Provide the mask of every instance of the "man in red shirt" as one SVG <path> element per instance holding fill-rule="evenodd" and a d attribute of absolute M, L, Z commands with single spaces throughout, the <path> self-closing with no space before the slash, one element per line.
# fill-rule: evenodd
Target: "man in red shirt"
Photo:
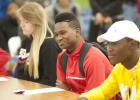
<path fill-rule="evenodd" d="M 5 66 L 5 65 L 8 61 L 10 58 L 9 54 L 7 52 L 0 48 L 0 76 L 1 76 L 5 75 L 3 76 L 8 75 L 8 73 L 4 66 Z"/>
<path fill-rule="evenodd" d="M 55 28 L 54 30 L 55 38 L 57 42 L 61 49 L 65 49 L 59 55 L 57 61 L 57 79 L 56 86 L 78 93 L 82 93 L 98 86 L 105 80 L 111 71 L 112 67 L 105 55 L 98 49 L 92 46 L 88 51 L 85 57 L 84 58 L 83 64 L 83 68 L 85 75 L 86 76 L 83 76 L 80 74 L 78 61 L 80 53 L 81 48 L 85 42 L 81 35 L 81 29 L 80 24 L 76 17 L 73 14 L 69 13 L 62 13 L 58 15 L 57 15 L 55 19 Z M 67 57 L 68 55 L 67 67 L 66 72 L 62 69 L 62 65 L 60 63 L 61 58 L 64 52 L 66 52 Z"/>

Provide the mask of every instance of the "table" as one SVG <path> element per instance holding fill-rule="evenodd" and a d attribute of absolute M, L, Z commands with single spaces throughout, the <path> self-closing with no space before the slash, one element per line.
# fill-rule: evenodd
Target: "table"
<path fill-rule="evenodd" d="M 28 95 L 18 94 L 16 94 L 12 91 L 19 89 L 38 89 L 45 88 L 49 87 L 49 86 L 33 82 L 24 80 L 22 80 L 10 77 L 5 77 L 8 78 L 8 81 L 0 81 L 0 100 L 76 100 L 79 95 L 79 94 L 74 93 L 69 91 L 62 91 L 56 92 L 44 93 L 40 94 Z"/>

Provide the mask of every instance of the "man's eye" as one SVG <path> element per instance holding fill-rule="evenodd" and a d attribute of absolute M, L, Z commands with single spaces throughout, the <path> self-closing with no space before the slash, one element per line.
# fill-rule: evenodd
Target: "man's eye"
<path fill-rule="evenodd" d="M 65 33 L 66 32 L 61 32 L 61 35 L 64 35 Z"/>
<path fill-rule="evenodd" d="M 109 45 L 117 45 L 119 43 L 113 42 L 109 43 L 111 42 L 106 43 Z"/>

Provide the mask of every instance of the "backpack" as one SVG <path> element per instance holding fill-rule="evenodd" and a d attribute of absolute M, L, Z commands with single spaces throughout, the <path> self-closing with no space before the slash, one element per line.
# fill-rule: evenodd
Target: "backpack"
<path fill-rule="evenodd" d="M 80 73 L 84 78 L 85 75 L 83 67 L 84 56 L 85 57 L 89 49 L 93 46 L 97 48 L 102 52 L 103 52 L 103 53 L 107 58 L 107 53 L 105 49 L 98 44 L 98 43 L 93 42 L 91 43 L 84 43 L 80 51 L 80 55 L 78 60 L 80 61 L 78 61 L 79 65 L 79 69 Z M 60 58 L 60 63 L 64 72 L 66 73 L 66 69 L 67 65 L 68 57 L 66 54 L 66 53 L 65 51 L 62 55 L 61 60 Z"/>

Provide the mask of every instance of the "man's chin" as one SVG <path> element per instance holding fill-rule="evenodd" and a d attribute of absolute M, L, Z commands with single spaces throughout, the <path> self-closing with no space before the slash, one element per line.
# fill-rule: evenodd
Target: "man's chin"
<path fill-rule="evenodd" d="M 110 60 L 110 62 L 112 65 L 116 65 L 118 62 L 114 60 Z"/>
<path fill-rule="evenodd" d="M 60 45 L 58 46 L 62 49 L 68 49 L 68 46 L 62 45 Z"/>
<path fill-rule="evenodd" d="M 60 45 L 58 46 L 62 49 L 65 49 L 65 47 L 61 45 L 60 47 Z"/>

